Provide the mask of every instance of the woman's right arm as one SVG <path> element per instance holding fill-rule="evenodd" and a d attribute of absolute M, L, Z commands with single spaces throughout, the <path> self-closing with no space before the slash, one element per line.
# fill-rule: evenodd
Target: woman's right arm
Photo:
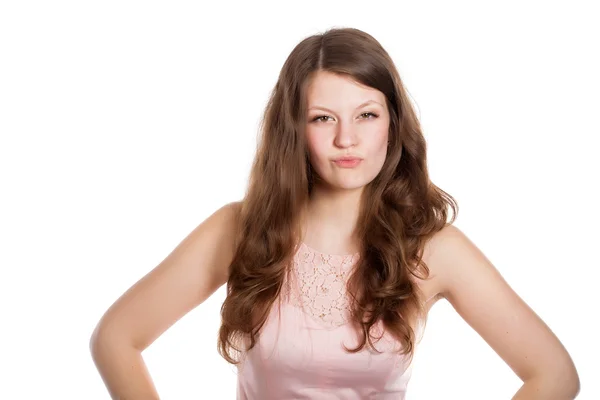
<path fill-rule="evenodd" d="M 157 266 L 125 292 L 105 313 L 98 323 L 90 339 L 90 350 L 96 366 L 112 398 L 124 400 L 147 399 L 159 399 L 158 395 L 142 357 L 141 353 L 163 333 L 186 314 L 204 301 L 228 280 L 228 269 L 234 254 L 234 242 L 240 202 L 232 202 L 220 208 L 199 225 Z"/>

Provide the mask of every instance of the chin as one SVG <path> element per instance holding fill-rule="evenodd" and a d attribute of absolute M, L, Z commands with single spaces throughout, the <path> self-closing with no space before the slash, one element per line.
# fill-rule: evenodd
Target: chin
<path fill-rule="evenodd" d="M 343 190 L 359 190 L 364 188 L 370 181 L 366 181 L 360 180 L 362 181 L 356 181 L 348 182 L 350 181 L 342 182 L 338 181 L 333 183 L 328 184 L 332 187 L 336 189 Z"/>

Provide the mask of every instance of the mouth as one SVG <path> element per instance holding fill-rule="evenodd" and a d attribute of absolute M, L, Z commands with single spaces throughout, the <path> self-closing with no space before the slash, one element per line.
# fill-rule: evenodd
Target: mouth
<path fill-rule="evenodd" d="M 338 166 L 344 168 L 351 168 L 357 166 L 362 160 L 362 159 L 355 157 L 344 157 L 336 159 L 335 158 L 334 163 Z"/>
<path fill-rule="evenodd" d="M 344 156 L 333 160 L 336 162 L 339 161 L 349 161 L 360 160 L 360 158 L 355 156 Z"/>

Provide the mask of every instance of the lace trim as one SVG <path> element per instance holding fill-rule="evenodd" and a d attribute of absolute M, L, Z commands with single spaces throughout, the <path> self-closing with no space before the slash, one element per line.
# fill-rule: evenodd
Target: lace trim
<path fill-rule="evenodd" d="M 285 296 L 289 303 L 301 308 L 308 314 L 327 327 L 336 327 L 345 324 L 348 320 L 350 308 L 346 288 L 347 281 L 351 268 L 360 257 L 359 253 L 344 255 L 336 255 L 321 253 L 302 243 L 293 260 L 293 267 L 288 277 Z"/>

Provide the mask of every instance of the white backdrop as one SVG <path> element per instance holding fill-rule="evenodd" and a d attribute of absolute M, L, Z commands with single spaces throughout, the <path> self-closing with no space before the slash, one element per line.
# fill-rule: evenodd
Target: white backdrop
<path fill-rule="evenodd" d="M 582 383 L 580 399 L 600 399 L 596 316 L 599 226 L 597 141 L 600 133 L 599 106 L 598 14 L 593 12 L 592 1 L 551 2 L 363 2 L 305 1 L 291 3 L 241 2 L 229 3 L 113 1 L 7 1 L 0 4 L 0 268 L 0 304 L 2 315 L 0 350 L 0 399 L 105 399 L 109 397 L 92 360 L 87 346 L 94 326 L 113 301 L 157 264 L 196 226 L 223 204 L 242 198 L 255 149 L 258 120 L 286 56 L 302 38 L 332 27 L 353 26 L 374 35 L 393 57 L 418 112 L 429 147 L 428 157 L 432 181 L 458 199 L 460 210 L 456 223 L 485 253 L 511 285 L 557 334 L 576 362 Z M 418 350 L 408 399 L 509 399 L 519 388 L 520 380 L 444 300 L 433 307 L 425 336 Z M 208 300 L 180 320 L 142 354 L 162 399 L 235 399 L 236 372 L 215 350 L 224 286 Z"/>

